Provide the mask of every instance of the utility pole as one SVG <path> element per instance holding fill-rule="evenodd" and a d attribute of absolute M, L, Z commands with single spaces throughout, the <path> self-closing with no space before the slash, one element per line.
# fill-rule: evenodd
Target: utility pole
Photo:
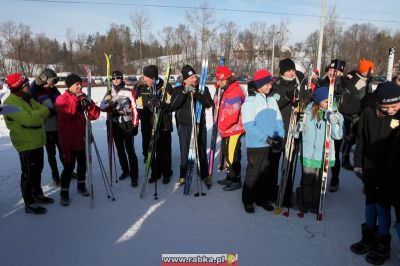
<path fill-rule="evenodd" d="M 322 8 L 320 22 L 319 43 L 318 41 L 318 51 L 317 64 L 316 66 L 318 70 L 322 73 L 321 68 L 321 63 L 323 40 L 324 29 L 325 17 L 325 0 L 322 0 Z"/>

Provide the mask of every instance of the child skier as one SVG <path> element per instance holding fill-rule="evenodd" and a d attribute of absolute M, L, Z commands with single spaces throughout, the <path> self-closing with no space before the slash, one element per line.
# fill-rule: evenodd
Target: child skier
<path fill-rule="evenodd" d="M 294 134 L 296 138 L 302 133 L 302 148 L 300 152 L 300 161 L 303 167 L 303 171 L 300 186 L 297 190 L 297 200 L 300 212 L 307 213 L 310 209 L 312 213 L 318 213 L 322 177 L 321 172 L 323 164 L 323 159 L 325 136 L 325 130 L 327 123 L 331 123 L 331 139 L 338 140 L 343 137 L 343 117 L 336 109 L 335 104 L 333 112 L 326 110 L 328 106 L 328 99 L 329 89 L 326 87 L 320 87 L 315 90 L 312 97 L 312 102 L 308 104 L 304 112 L 304 116 L 298 122 Z M 335 162 L 335 148 L 334 141 L 331 141 L 329 161 L 329 166 L 332 167 Z"/>
<path fill-rule="evenodd" d="M 284 126 L 281 114 L 276 99 L 269 95 L 272 88 L 273 77 L 267 70 L 260 70 L 254 73 L 254 81 L 248 85 L 248 96 L 242 106 L 242 119 L 244 128 L 246 132 L 247 154 L 248 163 L 242 193 L 242 201 L 246 212 L 250 213 L 254 212 L 253 202 L 255 201 L 257 205 L 262 206 L 265 210 L 270 211 L 274 209 L 271 203 L 276 185 L 272 173 L 274 170 L 271 163 L 271 157 L 275 151 L 280 152 L 283 144 L 284 132 Z"/>
<path fill-rule="evenodd" d="M 364 254 L 369 253 L 366 257 L 367 262 L 376 265 L 383 264 L 390 254 L 390 245 L 391 237 L 389 233 L 391 216 L 390 209 L 390 194 L 393 194 L 392 203 L 398 207 L 398 192 L 399 188 L 398 183 L 398 172 L 400 145 L 399 140 L 400 128 L 399 130 L 400 86 L 390 82 L 386 82 L 378 85 L 376 96 L 377 105 L 367 107 L 361 112 L 356 139 L 356 147 L 354 161 L 354 172 L 363 180 L 366 201 L 365 212 L 365 222 L 362 226 L 362 239 L 351 246 L 351 250 L 357 254 Z M 400 217 L 398 208 L 396 208 L 396 228 L 399 233 L 400 230 L 399 221 Z"/>

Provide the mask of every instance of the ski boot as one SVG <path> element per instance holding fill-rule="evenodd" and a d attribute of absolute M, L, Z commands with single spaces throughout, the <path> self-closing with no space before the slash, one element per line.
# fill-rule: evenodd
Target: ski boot
<path fill-rule="evenodd" d="M 375 265 L 382 265 L 385 261 L 385 260 L 389 258 L 390 254 L 390 248 L 391 234 L 383 236 L 384 235 L 378 235 L 377 237 L 377 241 L 375 247 L 371 249 L 371 251 L 367 254 L 366 259 L 367 262 L 372 264 Z"/>
<path fill-rule="evenodd" d="M 376 242 L 377 235 L 377 231 L 376 228 L 368 228 L 367 224 L 365 223 L 364 222 L 361 226 L 362 230 L 362 237 L 361 241 L 351 245 L 350 249 L 356 254 L 360 255 L 368 253 L 374 246 Z"/>

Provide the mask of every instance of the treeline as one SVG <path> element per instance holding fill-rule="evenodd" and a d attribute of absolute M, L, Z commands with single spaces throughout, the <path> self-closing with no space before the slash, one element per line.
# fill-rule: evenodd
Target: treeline
<path fill-rule="evenodd" d="M 272 48 L 275 52 L 274 73 L 277 73 L 278 61 L 286 57 L 291 57 L 303 63 L 306 69 L 310 63 L 316 66 L 318 45 L 318 29 L 303 40 L 285 49 L 291 33 L 287 21 L 269 25 L 265 22 L 254 22 L 242 30 L 233 21 L 225 22 L 216 21 L 214 12 L 205 1 L 197 10 L 186 13 L 188 24 L 175 26 L 166 26 L 156 35 L 150 32 L 149 16 L 141 10 L 131 15 L 131 26 L 111 24 L 105 34 L 83 34 L 75 35 L 71 29 L 67 29 L 65 41 L 61 43 L 42 34 L 34 34 L 28 25 L 8 21 L 0 24 L 0 75 L 18 71 L 31 77 L 45 67 L 52 67 L 58 72 L 69 71 L 83 74 L 81 64 L 91 65 L 93 75 L 106 75 L 104 53 L 111 54 L 112 68 L 131 74 L 139 74 L 143 66 L 150 63 L 162 66 L 163 55 L 171 62 L 174 73 L 178 73 L 180 68 L 187 63 L 199 68 L 203 56 L 208 54 L 210 71 L 217 66 L 222 55 L 225 59 L 225 64 L 230 66 L 238 74 L 250 75 L 258 68 L 272 68 Z M 383 74 L 386 69 L 388 49 L 396 44 L 400 43 L 400 31 L 392 32 L 386 29 L 381 29 L 371 24 L 353 24 L 345 29 L 340 22 L 333 7 L 326 20 L 322 60 L 323 64 L 329 63 L 331 59 L 338 58 L 347 61 L 346 71 L 357 67 L 359 58 L 367 58 L 375 62 L 377 72 Z M 395 62 L 399 59 L 396 51 Z"/>

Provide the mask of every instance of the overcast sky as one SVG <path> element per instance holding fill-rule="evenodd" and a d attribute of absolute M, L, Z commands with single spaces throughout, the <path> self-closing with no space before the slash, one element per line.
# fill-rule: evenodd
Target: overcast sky
<path fill-rule="evenodd" d="M 104 34 L 112 23 L 123 24 L 131 26 L 130 17 L 138 8 L 147 13 L 151 23 L 150 32 L 158 38 L 159 34 L 164 26 L 171 26 L 175 27 L 180 23 L 188 23 L 185 18 L 185 11 L 193 12 L 193 9 L 184 7 L 198 7 L 204 1 L 200 0 L 161 0 L 157 1 L 149 0 L 118 0 L 114 1 L 108 0 L 56 0 L 52 1 L 30 0 L 0 0 L 0 22 L 11 20 L 29 25 L 34 33 L 44 33 L 51 38 L 56 38 L 63 42 L 68 27 L 72 29 L 74 34 L 89 34 L 98 32 Z M 277 0 L 273 1 L 259 0 L 209 0 L 208 3 L 211 8 L 216 8 L 221 10 L 214 10 L 215 20 L 219 22 L 224 21 L 234 21 L 241 30 L 253 22 L 265 22 L 269 25 L 284 20 L 288 20 L 290 33 L 289 44 L 305 40 L 308 35 L 319 28 L 322 0 Z M 341 21 L 345 27 L 355 23 L 369 23 L 382 28 L 387 28 L 393 31 L 400 30 L 400 0 L 335 0 L 327 1 L 327 7 L 335 5 Z M 134 5 L 156 5 L 165 7 L 139 7 Z M 266 13 L 257 13 L 252 11 L 261 11 Z M 275 14 L 269 12 L 280 13 Z"/>

